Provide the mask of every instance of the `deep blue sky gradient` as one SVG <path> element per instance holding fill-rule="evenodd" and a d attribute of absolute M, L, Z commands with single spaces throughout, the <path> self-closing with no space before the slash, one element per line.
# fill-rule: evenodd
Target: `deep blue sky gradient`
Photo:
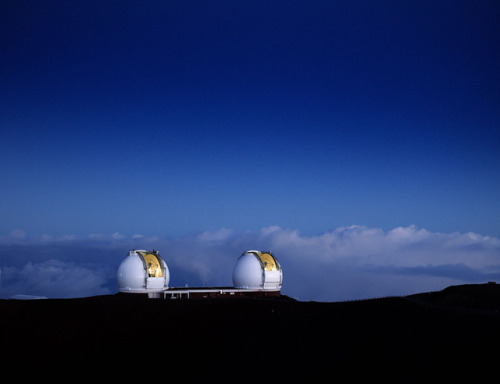
<path fill-rule="evenodd" d="M 255 231 L 272 224 L 314 235 L 341 226 L 356 224 L 386 229 L 414 224 L 434 232 L 472 232 L 500 237 L 500 13 L 499 1 L 271 1 L 58 1 L 13 1 L 0 3 L 0 213 L 0 234 L 20 229 L 33 236 L 121 232 L 126 235 L 179 236 L 221 228 Z"/>

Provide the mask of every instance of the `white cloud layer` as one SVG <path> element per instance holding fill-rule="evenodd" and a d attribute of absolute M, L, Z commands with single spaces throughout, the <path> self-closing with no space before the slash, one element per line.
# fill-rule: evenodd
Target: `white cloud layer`
<path fill-rule="evenodd" d="M 395 228 L 389 231 L 361 226 L 342 227 L 314 236 L 303 236 L 299 231 L 271 226 L 256 232 L 238 233 L 226 228 L 177 239 L 165 239 L 135 235 L 128 237 L 117 232 L 110 235 L 93 234 L 85 238 L 67 236 L 58 239 L 45 234 L 39 238 L 30 238 L 21 230 L 13 231 L 6 236 L 0 237 L 2 278 L 2 297 L 17 294 L 28 294 L 55 297 L 75 297 L 116 292 L 115 271 L 130 248 L 158 248 L 171 270 L 171 286 L 198 285 L 231 285 L 232 268 L 238 256 L 246 249 L 272 250 L 283 266 L 284 278 L 283 293 L 304 300 L 345 300 L 408 294 L 440 289 L 452 284 L 479 283 L 491 280 L 500 281 L 500 239 L 471 233 L 435 233 L 412 226 Z"/>
<path fill-rule="evenodd" d="M 3 297 L 10 297 L 21 294 L 28 295 L 43 296 L 53 298 L 69 298 L 108 294 L 113 292 L 105 285 L 107 281 L 107 271 L 101 267 L 96 268 L 86 267 L 73 263 L 50 259 L 42 262 L 35 263 L 29 262 L 20 268 L 16 267 L 10 267 L 2 268 L 2 281 L 3 285 L 2 294 Z"/>

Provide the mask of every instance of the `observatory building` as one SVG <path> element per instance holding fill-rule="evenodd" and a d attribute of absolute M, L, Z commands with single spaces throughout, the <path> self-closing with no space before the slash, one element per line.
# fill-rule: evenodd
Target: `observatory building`
<path fill-rule="evenodd" d="M 254 250 L 250 250 L 243 253 L 239 258 L 234 267 L 232 276 L 233 282 L 235 288 L 246 289 L 280 290 L 282 283 L 282 269 L 277 259 L 273 256 L 271 252 L 262 252 Z"/>
<path fill-rule="evenodd" d="M 158 297 L 159 293 L 168 288 L 169 281 L 170 277 L 168 268 L 166 264 L 160 256 L 158 251 L 132 250 L 129 254 L 123 261 L 119 267 L 117 275 L 119 290 L 120 292 L 139 293 L 148 293 L 150 297 Z"/>
<path fill-rule="evenodd" d="M 158 251 L 132 250 L 119 266 L 117 275 L 119 292 L 124 293 L 146 294 L 150 298 L 202 298 L 256 296 L 279 296 L 282 284 L 282 269 L 276 257 L 270 252 L 263 252 L 255 250 L 245 251 L 237 260 L 232 272 L 233 287 L 209 287 L 177 288 L 168 286 L 170 277 L 169 270 L 166 263 L 160 256 Z"/>

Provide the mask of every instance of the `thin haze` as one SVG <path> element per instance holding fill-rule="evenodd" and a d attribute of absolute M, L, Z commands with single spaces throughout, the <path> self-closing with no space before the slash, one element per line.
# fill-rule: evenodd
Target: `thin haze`
<path fill-rule="evenodd" d="M 439 287 L 447 282 L 478 281 L 494 277 L 500 231 L 500 26 L 500 4 L 496 1 L 334 1 L 217 1 L 110 1 L 7 1 L 0 3 L 0 177 L 0 238 L 7 250 L 1 252 L 2 285 L 8 294 L 41 291 L 56 297 L 115 291 L 111 277 L 122 257 L 144 239 L 156 239 L 155 247 L 180 270 L 179 281 L 191 284 L 223 281 L 213 273 L 218 262 L 230 265 L 245 248 L 271 247 L 289 274 L 290 294 L 312 298 L 346 298 L 400 292 Z M 47 289 L 47 280 L 66 288 L 69 274 L 83 276 L 75 293 Z M 398 240 L 399 227 L 411 234 L 429 234 L 406 249 Z M 319 269 L 320 275 L 298 275 L 300 261 Z M 223 236 L 217 246 L 199 240 L 204 233 Z M 349 238 L 349 252 L 338 246 L 347 234 L 363 233 Z M 262 235 L 271 228 L 279 228 L 270 238 Z M 456 239 L 462 248 L 448 246 Z"/>

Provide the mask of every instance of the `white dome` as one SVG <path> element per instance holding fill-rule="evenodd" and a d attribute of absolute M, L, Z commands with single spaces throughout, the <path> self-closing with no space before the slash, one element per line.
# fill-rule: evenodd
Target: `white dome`
<path fill-rule="evenodd" d="M 142 293 L 160 291 L 168 288 L 169 278 L 169 271 L 167 266 L 157 251 L 132 250 L 129 254 L 122 262 L 118 269 L 117 277 L 118 281 L 119 291 L 123 292 Z"/>
<path fill-rule="evenodd" d="M 253 250 L 242 253 L 234 267 L 232 276 L 234 287 L 242 289 L 253 289 L 276 290 L 281 289 L 282 281 L 282 270 L 280 265 L 276 258 L 269 252 L 263 252 Z"/>

